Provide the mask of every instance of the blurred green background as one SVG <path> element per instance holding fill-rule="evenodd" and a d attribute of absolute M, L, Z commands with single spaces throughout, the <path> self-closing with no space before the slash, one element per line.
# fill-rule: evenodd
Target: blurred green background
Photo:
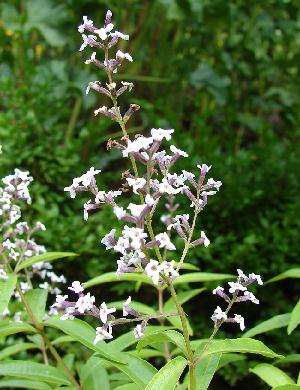
<path fill-rule="evenodd" d="M 75 251 L 81 255 L 72 266 L 56 265 L 71 280 L 84 280 L 115 268 L 115 258 L 107 255 L 99 240 L 116 222 L 108 209 L 92 215 L 87 223 L 82 219 L 82 207 L 85 197 L 71 201 L 63 189 L 74 177 L 83 174 L 91 165 L 104 170 L 99 177 L 99 186 L 119 188 L 121 171 L 127 168 L 119 153 L 105 151 L 108 138 L 119 136 L 118 129 L 110 120 L 94 118 L 93 110 L 103 105 L 103 98 L 95 94 L 85 95 L 85 86 L 92 80 L 105 80 L 103 75 L 83 62 L 89 55 L 88 50 L 82 53 L 77 52 L 82 40 L 77 30 L 84 14 L 90 16 L 96 25 L 101 25 L 107 8 L 112 9 L 118 30 L 131 34 L 131 41 L 121 43 L 121 48 L 131 53 L 134 59 L 118 76 L 135 84 L 134 92 L 123 97 L 122 104 L 137 103 L 143 107 L 131 123 L 132 134 L 146 132 L 153 127 L 175 127 L 174 143 L 190 154 L 190 158 L 178 163 L 178 169 L 192 169 L 197 163 L 213 164 L 212 176 L 223 181 L 220 193 L 212 199 L 202 216 L 198 228 L 206 231 L 212 242 L 209 248 L 195 249 L 189 260 L 205 271 L 234 272 L 239 267 L 248 272 L 260 273 L 265 280 L 287 269 L 299 265 L 299 192 L 300 160 L 299 156 L 300 108 L 299 70 L 300 58 L 300 4 L 298 0 L 235 0 L 119 0 L 11 0 L 1 2 L 0 41 L 0 141 L 3 146 L 0 171 L 4 176 L 16 167 L 29 170 L 35 179 L 32 189 L 33 205 L 28 211 L 33 219 L 40 219 L 48 228 L 40 237 L 49 250 Z M 284 282 L 260 289 L 261 306 L 245 313 L 250 327 L 273 315 L 291 311 L 300 292 L 295 283 Z M 247 367 L 240 363 L 223 371 L 212 388 L 265 388 L 256 378 L 245 378 Z M 200 301 L 194 298 L 189 308 L 198 337 L 207 335 L 211 326 L 209 316 L 216 302 L 209 294 Z M 300 348 L 300 336 L 284 337 L 282 332 L 274 332 L 266 338 L 280 352 L 292 352 Z M 105 291 L 95 291 L 102 296 L 123 296 L 131 287 L 124 283 Z M 152 299 L 150 291 L 147 301 Z"/>

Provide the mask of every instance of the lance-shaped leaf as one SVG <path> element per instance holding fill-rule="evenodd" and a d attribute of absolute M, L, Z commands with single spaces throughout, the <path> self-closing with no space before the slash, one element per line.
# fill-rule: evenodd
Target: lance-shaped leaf
<path fill-rule="evenodd" d="M 151 278 L 150 278 L 144 274 L 134 273 L 121 274 L 119 278 L 117 277 L 115 272 L 109 272 L 96 277 L 90 280 L 85 283 L 85 288 L 89 288 L 93 286 L 108 283 L 116 282 L 129 281 L 139 282 L 151 285 L 153 285 Z"/>
<path fill-rule="evenodd" d="M 155 344 L 160 343 L 168 342 L 173 344 L 177 346 L 181 351 L 184 355 L 187 355 L 185 343 L 183 336 L 178 332 L 174 330 L 167 330 L 169 331 L 155 333 L 147 336 L 145 336 L 139 341 L 137 345 L 137 349 L 140 350 L 146 346 Z"/>
<path fill-rule="evenodd" d="M 272 390 L 300 390 L 300 385 L 292 384 L 286 384 L 288 385 L 277 386 L 272 388 Z"/>
<path fill-rule="evenodd" d="M 17 360 L 12 361 L 0 362 L 0 375 L 27 379 L 32 380 L 42 381 L 53 384 L 63 384 L 67 385 L 70 383 L 68 379 L 63 372 L 59 369 L 51 366 L 33 362 Z"/>
<path fill-rule="evenodd" d="M 45 309 L 48 295 L 48 291 L 45 289 L 32 289 L 27 292 L 25 296 L 26 296 L 27 301 L 35 317 L 41 322 L 43 319 L 45 315 Z"/>
<path fill-rule="evenodd" d="M 296 327 L 300 324 L 300 299 L 294 308 L 291 314 L 290 323 L 289 321 L 288 328 L 288 334 L 291 334 Z"/>
<path fill-rule="evenodd" d="M 155 316 L 157 313 L 153 308 L 145 304 L 139 302 L 131 301 L 130 303 L 130 307 L 142 314 L 151 315 Z M 109 307 L 114 307 L 119 310 L 122 310 L 124 301 L 115 301 L 113 302 L 109 302 Z"/>
<path fill-rule="evenodd" d="M 275 282 L 286 279 L 287 278 L 300 278 L 300 268 L 295 268 L 286 271 L 268 280 L 265 284 L 266 284 L 270 283 Z"/>
<path fill-rule="evenodd" d="M 0 351 L 0 360 L 2 360 L 8 357 L 23 351 L 31 349 L 39 349 L 39 348 L 36 344 L 32 343 L 18 343 L 11 346 L 5 348 Z"/>
<path fill-rule="evenodd" d="M 196 272 L 192 273 L 188 273 L 181 275 L 175 279 L 173 284 L 176 285 L 184 283 L 205 282 L 217 281 L 224 280 L 228 280 L 236 278 L 236 276 L 228 274 L 209 273 L 201 272 Z"/>
<path fill-rule="evenodd" d="M 26 260 L 19 264 L 16 268 L 16 272 L 29 267 L 34 264 L 40 262 L 49 262 L 60 259 L 64 258 L 77 256 L 78 255 L 72 252 L 48 252 L 40 255 L 34 256 Z"/>
<path fill-rule="evenodd" d="M 259 377 L 270 386 L 273 388 L 273 387 L 278 386 L 289 384 L 293 384 L 295 383 L 291 377 L 290 377 L 284 372 L 278 368 L 270 364 L 260 364 L 251 369 L 250 370 L 250 371 Z"/>
<path fill-rule="evenodd" d="M 7 379 L 4 379 L 0 380 L 0 388 L 2 388 L 6 390 L 10 388 L 14 388 L 15 389 L 19 388 L 23 390 L 25 389 L 40 390 L 51 390 L 52 388 L 46 383 L 32 380 L 20 379 L 15 378 L 9 379 L 5 378 Z"/>
<path fill-rule="evenodd" d="M 50 326 L 59 329 L 71 337 L 78 342 L 84 345 L 91 350 L 99 353 L 99 355 L 109 360 L 114 360 L 122 365 L 121 355 L 114 351 L 110 345 L 105 342 L 100 342 L 94 345 L 95 334 L 95 330 L 90 325 L 83 321 L 78 319 L 61 321 L 58 317 L 53 317 L 43 323 L 46 326 Z"/>
<path fill-rule="evenodd" d="M 289 323 L 291 317 L 290 313 L 286 313 L 286 314 L 277 315 L 265 321 L 264 321 L 258 325 L 247 331 L 242 337 L 251 337 L 274 330 L 279 328 L 286 327 Z"/>
<path fill-rule="evenodd" d="M 261 341 L 249 338 L 237 338 L 239 339 L 234 339 L 214 340 L 210 342 L 208 346 L 203 353 L 203 357 L 209 355 L 217 353 L 226 353 L 230 352 L 244 353 L 248 353 L 261 355 L 270 358 L 278 358 L 282 356 L 274 352 L 263 343 Z M 196 355 L 202 356 L 201 352 L 205 349 L 206 342 L 202 342 L 196 351 Z"/>
<path fill-rule="evenodd" d="M 216 353 L 218 354 L 209 355 L 202 359 L 196 367 L 196 389 L 199 390 L 207 390 L 208 387 L 216 371 L 219 367 L 219 365 L 220 359 L 222 355 L 221 353 Z"/>
<path fill-rule="evenodd" d="M 93 356 L 87 360 L 87 361 L 82 367 L 79 374 L 80 376 L 80 382 L 83 386 L 84 390 L 95 390 L 99 389 L 104 390 L 110 390 L 110 386 L 108 374 L 106 370 L 103 366 L 103 359 L 99 358 L 95 356 Z"/>
<path fill-rule="evenodd" d="M 139 388 L 136 384 L 132 383 L 128 383 L 130 384 L 125 384 L 117 387 L 113 389 L 116 390 L 139 390 Z"/>
<path fill-rule="evenodd" d="M 0 316 L 7 307 L 10 300 L 12 294 L 15 288 L 17 281 L 17 277 L 16 275 L 11 273 L 12 274 L 8 274 L 8 278 L 6 279 L 0 279 Z"/>
<path fill-rule="evenodd" d="M 30 325 L 25 323 L 20 323 L 7 321 L 3 321 L 1 322 L 0 323 L 0 337 L 2 337 L 18 333 L 25 332 L 31 332 L 35 333 L 36 331 L 37 330 Z"/>
<path fill-rule="evenodd" d="M 146 387 L 145 390 L 156 390 L 160 389 L 169 390 L 174 390 L 181 375 L 183 371 L 187 364 L 187 360 L 183 357 L 179 356 L 170 361 L 156 373 Z"/>

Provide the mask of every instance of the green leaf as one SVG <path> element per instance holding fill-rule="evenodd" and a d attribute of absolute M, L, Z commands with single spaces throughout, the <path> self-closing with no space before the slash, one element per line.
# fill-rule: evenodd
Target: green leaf
<path fill-rule="evenodd" d="M 196 367 L 196 389 L 199 390 L 207 390 L 208 387 L 216 371 L 219 367 L 219 365 L 220 359 L 222 355 L 221 353 L 217 353 L 206 357 L 202 359 Z"/>
<path fill-rule="evenodd" d="M 149 345 L 160 343 L 169 342 L 175 345 L 181 350 L 183 354 L 187 355 L 184 338 L 183 337 L 180 333 L 174 330 L 167 330 L 169 331 L 160 332 L 147 336 L 145 336 L 139 341 L 137 345 L 137 349 L 140 350 L 146 346 Z"/>
<path fill-rule="evenodd" d="M 299 363 L 300 361 L 300 354 L 292 354 L 284 357 L 284 358 L 277 361 L 273 364 L 280 365 L 284 364 Z"/>
<path fill-rule="evenodd" d="M 4 379 L 0 380 L 0 388 L 3 388 L 7 390 L 9 388 L 19 388 L 25 390 L 23 389 L 42 390 L 51 390 L 51 387 L 47 384 L 42 382 L 34 381 L 23 379 Z"/>
<path fill-rule="evenodd" d="M 176 285 L 184 283 L 205 282 L 218 281 L 223 280 L 227 280 L 236 278 L 236 276 L 228 274 L 207 273 L 203 272 L 197 272 L 193 273 L 188 273 L 181 275 L 174 280 L 174 285 Z"/>
<path fill-rule="evenodd" d="M 67 320 L 63 321 L 58 318 L 60 317 L 53 317 L 48 320 L 44 322 L 45 326 L 49 326 L 54 327 L 61 330 L 66 334 L 70 336 L 80 343 L 84 345 L 88 348 L 98 353 L 103 357 L 109 360 L 114 360 L 122 365 L 121 355 L 116 353 L 110 345 L 104 342 L 100 342 L 95 345 L 93 343 L 95 336 L 95 329 L 85 322 L 81 320 L 77 319 L 71 320 Z"/>
<path fill-rule="evenodd" d="M 183 371 L 187 364 L 187 360 L 183 357 L 179 356 L 170 361 L 156 373 L 146 387 L 145 390 L 162 390 L 160 389 L 168 390 L 174 390 Z"/>
<path fill-rule="evenodd" d="M 249 330 L 241 337 L 252 337 L 257 335 L 263 333 L 276 329 L 284 327 L 288 325 L 291 317 L 290 313 L 285 313 L 287 314 L 277 315 L 263 322 Z"/>
<path fill-rule="evenodd" d="M 288 327 L 288 334 L 291 334 L 296 327 L 300 324 L 300 299 L 294 308 L 291 313 L 291 318 Z"/>
<path fill-rule="evenodd" d="M 128 353 L 120 353 L 122 360 L 125 364 L 120 364 L 114 361 L 110 361 L 109 363 L 117 368 L 124 373 L 137 385 L 139 389 L 144 390 L 147 384 L 156 373 L 157 369 L 152 366 L 151 364 L 144 360 L 132 355 Z"/>
<path fill-rule="evenodd" d="M 33 349 L 39 349 L 37 345 L 33 343 L 18 343 L 3 349 L 0 352 L 0 360 L 2 360 L 10 356 L 26 350 Z"/>
<path fill-rule="evenodd" d="M 294 384 L 294 381 L 284 372 L 278 368 L 273 366 L 274 365 L 266 364 L 260 364 L 249 370 L 256 375 L 260 378 L 270 386 L 272 387 L 279 386 L 287 384 Z"/>
<path fill-rule="evenodd" d="M 83 366 L 80 370 L 80 382 L 83 386 L 83 390 L 95 390 L 99 389 L 104 390 L 110 390 L 109 378 L 106 370 L 103 366 L 103 359 L 99 358 L 93 355 Z"/>
<path fill-rule="evenodd" d="M 276 282 L 287 278 L 300 278 L 300 268 L 295 268 L 286 271 L 268 280 L 265 284 Z"/>
<path fill-rule="evenodd" d="M 132 329 L 130 332 L 123 334 L 117 338 L 111 341 L 109 344 L 113 349 L 113 350 L 122 351 L 130 346 L 134 345 L 137 341 L 133 334 L 133 333 Z M 145 336 L 162 331 L 171 329 L 171 327 L 165 326 L 156 326 L 148 325 L 145 329 Z"/>
<path fill-rule="evenodd" d="M 131 307 L 140 313 L 148 315 L 156 315 L 157 313 L 153 308 L 149 306 L 139 302 L 132 301 L 130 304 L 130 308 Z M 109 307 L 114 307 L 120 310 L 122 310 L 124 301 L 116 301 L 108 303 Z"/>
<path fill-rule="evenodd" d="M 48 295 L 48 291 L 45 289 L 32 289 L 27 292 L 25 296 L 26 296 L 27 301 L 34 315 L 38 320 L 41 323 L 45 315 L 45 309 Z"/>
<path fill-rule="evenodd" d="M 136 384 L 132 383 L 128 384 L 126 384 L 119 386 L 113 389 L 116 390 L 139 390 L 139 388 Z"/>
<path fill-rule="evenodd" d="M 121 274 L 119 278 L 118 279 L 115 272 L 109 272 L 96 277 L 92 279 L 85 283 L 85 288 L 89 288 L 93 286 L 101 284 L 114 282 L 131 281 L 139 282 L 151 285 L 153 285 L 151 278 L 150 278 L 144 274 L 134 273 Z"/>
<path fill-rule="evenodd" d="M 272 390 L 300 390 L 300 386 L 295 384 L 286 384 L 288 385 L 277 386 L 272 388 Z"/>
<path fill-rule="evenodd" d="M 43 254 L 31 257 L 20 264 L 16 267 L 16 272 L 17 272 L 23 269 L 27 268 L 32 265 L 39 262 L 50 262 L 59 259 L 67 257 L 71 257 L 78 256 L 78 255 L 72 252 L 48 252 Z"/>
<path fill-rule="evenodd" d="M 24 323 L 20 323 L 4 321 L 1 323 L 0 324 L 0 337 L 2 337 L 18 333 L 25 332 L 36 332 L 36 329 L 31 326 L 31 325 Z"/>
<path fill-rule="evenodd" d="M 57 368 L 39 363 L 31 362 L 30 361 L 12 360 L 14 361 L 0 362 L 0 375 L 7 376 L 11 376 L 19 378 L 23 378 L 31 380 L 35 380 L 47 382 L 54 384 L 64 384 L 68 385 L 69 381 L 61 370 Z"/>
<path fill-rule="evenodd" d="M 261 355 L 270 358 L 277 358 L 282 356 L 274 352 L 270 349 L 263 343 L 261 341 L 249 338 L 237 338 L 239 339 L 234 339 L 214 340 L 209 344 L 203 356 L 219 353 L 237 352 L 240 353 L 248 353 Z M 206 343 L 205 341 L 196 349 L 196 354 L 200 354 L 204 347 Z"/>
<path fill-rule="evenodd" d="M 17 276 L 14 274 L 8 274 L 8 278 L 6 280 L 0 279 L 0 316 L 7 307 L 10 300 L 12 294 L 15 288 L 17 281 Z"/>
<path fill-rule="evenodd" d="M 244 360 L 247 358 L 244 355 L 235 353 L 225 353 L 227 354 L 223 354 L 221 357 L 218 368 L 219 369 L 233 362 Z"/>

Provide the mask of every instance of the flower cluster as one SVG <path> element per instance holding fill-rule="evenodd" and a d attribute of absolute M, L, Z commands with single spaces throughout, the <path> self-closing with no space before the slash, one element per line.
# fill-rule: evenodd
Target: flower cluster
<path fill-rule="evenodd" d="M 28 173 L 15 168 L 14 173 L 5 177 L 2 179 L 3 187 L 0 187 L 0 232 L 1 236 L 0 247 L 0 253 L 4 262 L 0 266 L 0 279 L 5 280 L 8 278 L 8 267 L 14 268 L 31 257 L 45 253 L 46 249 L 43 245 L 39 245 L 35 240 L 34 236 L 37 232 L 46 230 L 46 227 L 40 221 L 31 227 L 26 221 L 22 221 L 22 214 L 21 207 L 22 203 L 31 204 L 31 198 L 29 190 L 29 186 L 33 179 Z M 51 264 L 46 262 L 40 262 L 32 265 L 25 276 L 20 275 L 20 288 L 24 294 L 33 287 L 31 280 L 35 275 L 43 282 L 39 284 L 39 288 L 44 288 L 55 294 L 61 293 L 56 283 L 65 283 L 66 281 L 63 275 L 59 276 L 54 273 Z M 14 295 L 19 301 L 21 298 L 19 292 L 15 290 Z M 4 313 L 0 313 L 2 316 L 9 315 L 9 310 L 5 309 Z"/>
<path fill-rule="evenodd" d="M 68 295 L 56 295 L 56 302 L 51 307 L 49 315 L 57 315 L 61 310 L 65 313 L 59 318 L 62 320 L 73 320 L 76 316 L 89 315 L 94 317 L 102 323 L 102 326 L 96 328 L 96 336 L 94 342 L 95 344 L 100 341 L 105 340 L 109 340 L 113 338 L 112 330 L 115 325 L 129 322 L 126 317 L 129 315 L 133 316 L 135 321 L 141 321 L 134 329 L 134 334 L 136 338 L 142 338 L 144 330 L 150 318 L 145 318 L 138 312 L 131 307 L 130 308 L 131 298 L 130 296 L 123 304 L 123 317 L 117 319 L 113 314 L 118 310 L 114 307 L 109 308 L 104 301 L 98 308 L 95 304 L 95 297 L 89 293 L 85 294 L 84 291 L 84 285 L 78 281 L 74 281 L 68 289 L 76 295 L 76 300 L 70 302 Z"/>
<path fill-rule="evenodd" d="M 217 295 L 224 299 L 228 304 L 227 310 L 223 311 L 218 305 L 211 318 L 214 322 L 216 327 L 220 327 L 222 323 L 227 322 L 235 323 L 239 324 L 241 330 L 243 331 L 245 328 L 244 318 L 238 314 L 234 314 L 234 317 L 230 318 L 228 315 L 229 310 L 234 303 L 250 301 L 255 304 L 259 304 L 259 300 L 256 298 L 252 292 L 248 291 L 247 287 L 255 282 L 262 286 L 263 283 L 260 275 L 252 273 L 248 276 L 245 275 L 242 270 L 238 269 L 238 276 L 236 282 L 228 282 L 229 286 L 228 293 L 225 293 L 224 288 L 220 286 L 216 287 L 213 291 L 213 294 Z"/>

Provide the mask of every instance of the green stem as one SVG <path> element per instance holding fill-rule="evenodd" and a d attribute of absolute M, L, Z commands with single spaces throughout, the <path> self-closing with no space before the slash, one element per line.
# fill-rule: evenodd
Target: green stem
<path fill-rule="evenodd" d="M 194 356 L 191 347 L 189 336 L 188 328 L 187 324 L 186 315 L 179 301 L 177 296 L 176 291 L 172 283 L 172 281 L 168 280 L 169 290 L 170 288 L 171 295 L 174 301 L 181 321 L 183 334 L 185 342 L 187 352 L 187 356 L 189 363 L 189 390 L 196 390 L 196 380 L 195 371 Z"/>

